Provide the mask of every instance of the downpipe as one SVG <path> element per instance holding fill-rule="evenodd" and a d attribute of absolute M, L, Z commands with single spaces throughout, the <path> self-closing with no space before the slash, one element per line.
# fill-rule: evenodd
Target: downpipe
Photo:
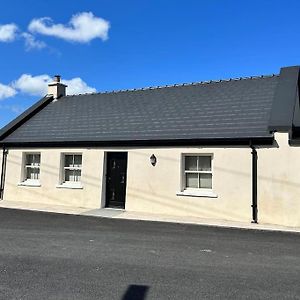
<path fill-rule="evenodd" d="M 252 219 L 251 223 L 258 223 L 258 216 L 257 197 L 257 163 L 258 157 L 257 152 L 254 146 L 251 146 L 252 152 L 251 150 L 252 158 L 252 206 L 251 204 L 252 210 Z"/>
<path fill-rule="evenodd" d="M 1 176 L 0 187 L 0 200 L 3 200 L 4 191 L 5 181 L 6 167 L 7 159 L 8 149 L 6 149 L 3 145 L 2 160 Z"/>

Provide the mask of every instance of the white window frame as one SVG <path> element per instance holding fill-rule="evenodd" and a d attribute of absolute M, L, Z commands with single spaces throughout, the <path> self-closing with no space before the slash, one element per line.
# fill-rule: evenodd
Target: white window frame
<path fill-rule="evenodd" d="M 22 162 L 21 179 L 19 184 L 17 185 L 24 186 L 28 186 L 39 187 L 41 186 L 40 182 L 41 174 L 41 161 L 42 157 L 41 152 L 23 152 L 22 155 Z M 40 157 L 40 161 L 39 165 L 26 165 L 26 161 L 27 155 L 39 155 Z M 37 179 L 28 179 L 27 176 L 27 168 L 34 168 L 39 169 L 39 178 Z"/>
<path fill-rule="evenodd" d="M 186 196 L 205 197 L 216 198 L 218 194 L 215 194 L 213 190 L 214 188 L 214 157 L 213 153 L 182 153 L 181 156 L 181 160 L 180 175 L 181 183 L 180 192 L 177 193 L 177 195 L 182 196 Z M 189 156 L 209 156 L 211 159 L 211 171 L 187 171 L 185 168 L 185 158 Z M 212 176 L 212 188 L 192 188 L 186 187 L 186 174 L 188 173 L 194 173 L 199 174 L 204 173 L 213 175 Z"/>
<path fill-rule="evenodd" d="M 59 184 L 55 187 L 60 188 L 80 189 L 82 189 L 83 188 L 81 180 L 79 181 L 65 181 L 65 170 L 80 170 L 81 172 L 81 178 L 82 180 L 82 172 L 83 160 L 83 156 L 82 152 L 63 152 L 65 153 L 61 153 L 60 165 L 60 169 Z M 80 155 L 81 157 L 81 166 L 79 167 L 65 167 L 65 157 L 68 155 L 73 155 L 71 156 Z"/>

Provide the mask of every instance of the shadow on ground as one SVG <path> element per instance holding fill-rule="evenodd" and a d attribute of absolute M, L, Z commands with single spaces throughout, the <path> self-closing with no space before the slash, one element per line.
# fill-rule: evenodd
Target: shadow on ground
<path fill-rule="evenodd" d="M 147 294 L 149 287 L 145 285 L 129 285 L 125 293 L 122 298 L 122 300 L 134 300 L 132 299 L 138 300 L 142 300 L 146 299 Z"/>

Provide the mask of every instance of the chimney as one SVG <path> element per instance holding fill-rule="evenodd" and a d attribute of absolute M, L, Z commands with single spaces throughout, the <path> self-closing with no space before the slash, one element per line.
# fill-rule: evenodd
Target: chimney
<path fill-rule="evenodd" d="M 53 96 L 55 100 L 66 95 L 66 89 L 67 85 L 61 83 L 61 76 L 59 75 L 55 75 L 52 82 L 48 84 L 48 95 L 52 95 Z"/>

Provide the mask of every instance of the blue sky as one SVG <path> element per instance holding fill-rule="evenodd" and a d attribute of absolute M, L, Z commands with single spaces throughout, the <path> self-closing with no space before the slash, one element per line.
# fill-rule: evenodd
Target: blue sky
<path fill-rule="evenodd" d="M 253 0 L 249 1 L 217 0 L 150 0 L 107 0 L 103 1 L 75 0 L 46 1 L 34 0 L 9 0 L 0 8 L 0 128 L 33 103 L 40 99 L 50 78 L 56 74 L 61 74 L 70 86 L 69 92 L 89 92 L 132 88 L 244 76 L 278 73 L 281 66 L 300 65 L 300 1 Z"/>

